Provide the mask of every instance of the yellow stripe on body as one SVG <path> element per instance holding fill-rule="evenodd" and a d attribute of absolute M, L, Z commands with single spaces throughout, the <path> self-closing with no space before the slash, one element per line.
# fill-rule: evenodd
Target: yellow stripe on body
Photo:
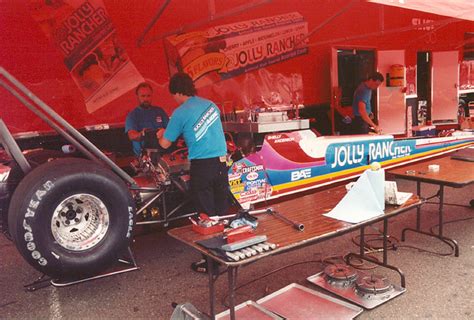
<path fill-rule="evenodd" d="M 361 171 L 365 171 L 366 169 L 370 168 L 370 165 L 362 166 L 345 170 L 318 176 L 299 181 L 290 182 L 277 185 L 278 186 L 273 186 L 273 190 L 278 191 L 309 184 L 322 180 L 340 177 L 341 176 L 347 175 Z M 469 145 L 473 143 L 471 142 L 459 145 L 447 147 L 421 153 L 414 155 L 406 156 L 402 158 L 397 158 L 380 162 L 383 167 L 395 163 L 410 160 L 445 151 Z"/>

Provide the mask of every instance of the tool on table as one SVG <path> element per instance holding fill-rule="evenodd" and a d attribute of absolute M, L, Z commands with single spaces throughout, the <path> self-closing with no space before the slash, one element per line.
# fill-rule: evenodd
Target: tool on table
<path fill-rule="evenodd" d="M 300 231 L 304 231 L 304 224 L 291 220 L 282 214 L 272 208 L 268 208 L 270 209 L 267 209 L 267 213 L 271 214 L 277 218 L 293 226 L 296 230 Z"/>
<path fill-rule="evenodd" d="M 266 213 L 274 215 L 277 218 L 293 226 L 296 230 L 300 231 L 304 231 L 304 224 L 294 221 L 291 220 L 282 214 L 278 212 L 277 212 L 274 208 L 270 207 L 265 209 L 251 210 L 252 211 L 246 210 L 240 210 L 237 214 L 218 217 L 221 219 L 234 218 L 230 221 L 234 221 L 239 218 L 244 217 L 245 220 L 250 220 L 250 218 L 257 219 L 254 216 L 258 214 Z M 257 224 L 257 222 L 254 223 Z"/>
<path fill-rule="evenodd" d="M 219 219 L 214 219 L 203 213 L 200 213 L 197 219 L 189 217 L 189 220 L 193 223 L 192 227 L 193 231 L 194 231 L 201 234 L 209 234 L 216 233 L 220 232 L 224 230 L 224 221 L 220 221 Z"/>

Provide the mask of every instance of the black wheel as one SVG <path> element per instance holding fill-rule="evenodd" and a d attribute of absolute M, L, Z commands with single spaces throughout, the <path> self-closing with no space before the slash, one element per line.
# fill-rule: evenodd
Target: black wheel
<path fill-rule="evenodd" d="M 82 159 L 59 159 L 38 166 L 21 181 L 13 194 L 9 210 L 9 230 L 18 249 L 24 258 L 36 269 L 50 276 L 58 278 L 83 276 L 95 274 L 105 269 L 121 255 L 130 243 L 134 221 L 135 205 L 126 184 L 111 171 L 91 161 Z"/>
<path fill-rule="evenodd" d="M 474 199 L 471 199 L 470 201 L 470 205 L 473 209 L 474 207 Z"/>
<path fill-rule="evenodd" d="M 9 173 L 5 193 L 6 191 L 5 199 L 0 199 L 0 201 L 5 207 L 4 213 L 2 216 L 3 225 L 6 233 L 8 229 L 8 214 L 7 214 L 11 196 L 14 192 L 20 181 L 24 178 L 25 174 L 19 164 L 13 159 L 8 165 L 11 169 Z M 36 168 L 41 164 L 60 158 L 64 158 L 68 156 L 60 151 L 55 150 L 41 149 L 35 149 L 25 153 L 24 156 L 28 162 L 31 168 Z"/>

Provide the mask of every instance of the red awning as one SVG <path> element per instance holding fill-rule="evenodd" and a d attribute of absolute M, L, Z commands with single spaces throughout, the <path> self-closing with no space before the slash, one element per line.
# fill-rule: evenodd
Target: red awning
<path fill-rule="evenodd" d="M 402 8 L 414 10 L 431 13 L 439 15 L 452 17 L 461 19 L 474 21 L 474 0 L 432 0 L 428 1 L 424 0 L 367 0 L 370 2 L 386 5 L 395 6 Z"/>

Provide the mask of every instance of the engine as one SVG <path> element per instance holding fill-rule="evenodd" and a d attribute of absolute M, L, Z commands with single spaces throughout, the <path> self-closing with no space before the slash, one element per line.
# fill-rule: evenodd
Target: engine
<path fill-rule="evenodd" d="M 189 175 L 190 163 L 187 157 L 187 148 L 182 148 L 169 153 L 163 153 L 156 149 L 147 149 L 142 156 L 131 164 L 136 173 L 134 179 L 138 185 L 140 190 L 136 196 L 137 206 L 143 208 L 138 210 L 139 215 L 145 220 L 159 220 L 168 218 L 169 212 L 174 213 L 175 208 L 180 208 L 185 201 L 189 200 L 188 195 L 190 177 Z"/>

